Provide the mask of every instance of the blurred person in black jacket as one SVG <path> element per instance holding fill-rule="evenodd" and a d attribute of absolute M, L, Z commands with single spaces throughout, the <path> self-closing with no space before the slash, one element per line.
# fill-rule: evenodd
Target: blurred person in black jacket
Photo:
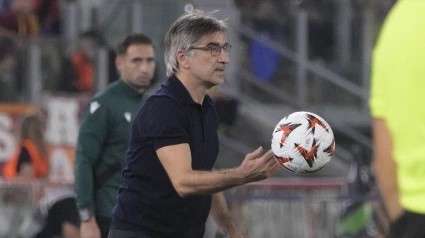
<path fill-rule="evenodd" d="M 78 213 L 75 202 L 75 195 L 72 188 L 68 187 L 61 187 L 47 193 L 40 201 L 39 205 L 34 210 L 31 216 L 26 217 L 21 226 L 19 232 L 19 238 L 57 238 L 61 237 L 66 238 L 80 238 L 79 227 L 80 222 Z"/>
<path fill-rule="evenodd" d="M 79 50 L 78 50 L 69 58 L 65 58 L 62 64 L 62 72 L 59 80 L 60 82 L 59 90 L 67 92 L 83 92 L 94 93 L 95 87 L 95 77 L 97 50 L 100 48 L 106 48 L 108 52 L 108 82 L 110 83 L 116 80 L 118 75 L 115 65 L 115 60 L 116 56 L 115 52 L 108 47 L 103 37 L 99 32 L 91 30 L 81 34 Z"/>

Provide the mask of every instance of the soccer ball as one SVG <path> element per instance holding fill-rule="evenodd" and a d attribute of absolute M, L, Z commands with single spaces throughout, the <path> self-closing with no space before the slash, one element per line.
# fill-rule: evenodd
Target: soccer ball
<path fill-rule="evenodd" d="M 335 141 L 332 129 L 324 119 L 313 113 L 301 111 L 293 113 L 285 117 L 278 123 L 273 131 L 271 145 L 274 156 L 277 162 L 284 168 L 292 172 L 303 174 L 315 172 L 321 169 L 330 161 L 331 157 L 335 150 Z"/>

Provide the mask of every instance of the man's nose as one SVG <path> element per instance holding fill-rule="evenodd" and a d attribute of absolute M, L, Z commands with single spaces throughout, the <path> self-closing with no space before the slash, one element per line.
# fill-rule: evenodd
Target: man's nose
<path fill-rule="evenodd" d="M 147 71 L 149 67 L 147 62 L 142 62 L 139 67 L 140 71 L 145 72 Z"/>
<path fill-rule="evenodd" d="M 229 64 L 230 58 L 229 60 L 229 55 L 225 50 L 221 50 L 218 61 L 221 63 L 227 64 L 228 62 Z"/>

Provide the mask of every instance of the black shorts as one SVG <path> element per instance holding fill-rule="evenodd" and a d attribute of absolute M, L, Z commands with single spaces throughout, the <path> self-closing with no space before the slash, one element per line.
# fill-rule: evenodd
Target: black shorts
<path fill-rule="evenodd" d="M 405 213 L 391 224 L 390 231 L 388 238 L 425 238 L 425 214 L 419 214 L 407 211 Z"/>
<path fill-rule="evenodd" d="M 109 230 L 111 225 L 112 219 L 111 217 L 101 217 L 97 216 L 96 219 L 97 224 L 101 233 L 101 238 L 107 238 L 108 236 Z"/>

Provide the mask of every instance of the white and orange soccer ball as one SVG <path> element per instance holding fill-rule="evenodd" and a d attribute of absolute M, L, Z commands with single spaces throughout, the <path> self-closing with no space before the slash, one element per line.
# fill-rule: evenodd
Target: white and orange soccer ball
<path fill-rule="evenodd" d="M 332 129 L 324 119 L 313 113 L 301 111 L 293 113 L 285 117 L 278 123 L 273 131 L 271 145 L 276 161 L 284 168 L 292 172 L 303 174 L 315 172 L 321 169 L 330 161 L 331 157 L 335 150 L 335 141 Z"/>

